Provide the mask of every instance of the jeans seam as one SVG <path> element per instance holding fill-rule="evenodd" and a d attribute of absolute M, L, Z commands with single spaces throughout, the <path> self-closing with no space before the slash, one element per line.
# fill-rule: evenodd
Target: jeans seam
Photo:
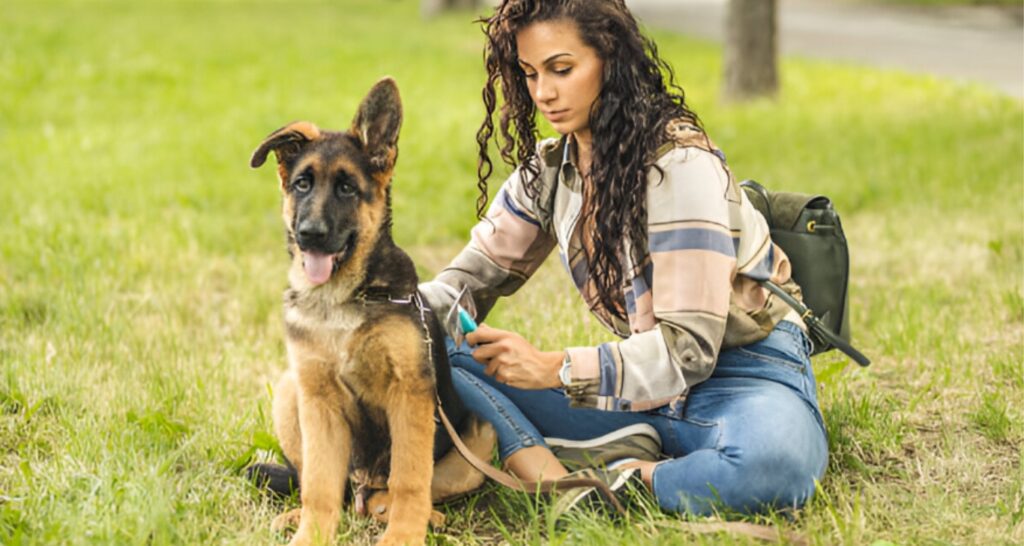
<path fill-rule="evenodd" d="M 793 348 L 804 353 L 809 357 L 813 350 L 813 344 L 805 331 L 795 324 L 787 321 L 783 321 L 776 327 L 780 331 L 790 334 Z"/>
<path fill-rule="evenodd" d="M 778 357 L 764 354 L 752 351 L 743 347 L 735 348 L 735 350 L 746 356 L 756 360 L 764 361 L 783 366 L 793 371 L 801 374 L 805 373 L 805 368 L 806 364 L 803 362 L 797 363 Z"/>
<path fill-rule="evenodd" d="M 524 447 L 536 445 L 536 440 L 517 424 L 511 417 L 503 406 L 486 389 L 484 384 L 479 381 L 473 374 L 461 370 L 463 378 L 467 380 L 486 398 L 490 405 L 515 434 L 519 440 L 518 444 Z M 517 448 L 510 451 L 515 452 Z"/>

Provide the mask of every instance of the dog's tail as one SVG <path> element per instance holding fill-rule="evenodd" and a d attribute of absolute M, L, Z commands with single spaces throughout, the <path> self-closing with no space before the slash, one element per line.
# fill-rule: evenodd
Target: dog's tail
<path fill-rule="evenodd" d="M 290 465 L 286 465 L 270 463 L 255 463 L 245 469 L 246 477 L 259 489 L 264 490 L 276 496 L 289 497 L 299 491 L 299 476 L 297 470 Z"/>

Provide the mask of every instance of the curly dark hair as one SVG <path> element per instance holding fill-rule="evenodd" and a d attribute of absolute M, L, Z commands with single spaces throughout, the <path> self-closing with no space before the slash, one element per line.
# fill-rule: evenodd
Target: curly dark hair
<path fill-rule="evenodd" d="M 684 90 L 676 83 L 672 67 L 659 56 L 655 43 L 643 35 L 623 0 L 503 0 L 491 17 L 479 19 L 486 35 L 485 64 L 488 76 L 482 95 L 487 114 L 476 136 L 479 148 L 477 216 L 482 218 L 487 204 L 487 182 L 494 169 L 488 151 L 493 137 L 505 164 L 519 166 L 528 197 L 537 198 L 540 167 L 536 155 L 536 107 L 531 98 L 524 73 L 518 63 L 516 33 L 534 22 L 561 20 L 573 22 L 584 44 L 594 49 L 604 62 L 603 85 L 588 119 L 593 141 L 591 177 L 594 188 L 580 221 L 583 226 L 594 226 L 592 249 L 583 247 L 600 303 L 621 319 L 626 319 L 624 310 L 616 299 L 625 278 L 619 253 L 630 240 L 634 263 L 640 265 L 646 254 L 647 228 L 646 205 L 648 174 L 656 159 L 655 150 L 666 141 L 665 126 L 672 119 L 685 118 L 699 127 L 699 118 L 686 107 Z M 500 84 L 502 101 L 499 111 L 499 135 L 495 135 L 494 114 L 499 102 L 496 90 Z"/>

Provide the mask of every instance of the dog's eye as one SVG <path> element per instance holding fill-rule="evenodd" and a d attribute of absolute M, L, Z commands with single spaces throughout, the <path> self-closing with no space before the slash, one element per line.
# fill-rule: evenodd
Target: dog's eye
<path fill-rule="evenodd" d="M 293 190 L 299 193 L 305 193 L 311 190 L 312 186 L 312 182 L 306 177 L 302 177 L 295 180 L 292 184 Z"/>
<path fill-rule="evenodd" d="M 357 190 L 356 186 L 352 183 L 348 181 L 339 181 L 336 185 L 336 190 L 339 195 L 344 196 L 351 196 L 355 194 Z"/>

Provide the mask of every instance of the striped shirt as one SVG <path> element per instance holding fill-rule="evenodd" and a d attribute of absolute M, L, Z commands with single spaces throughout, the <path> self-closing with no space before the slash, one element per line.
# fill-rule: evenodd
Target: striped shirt
<path fill-rule="evenodd" d="M 647 197 L 648 239 L 643 261 L 634 264 L 627 247 L 620 255 L 625 259 L 624 282 L 619 300 L 629 319 L 619 319 L 597 299 L 581 240 L 586 236 L 579 220 L 583 206 L 582 180 L 574 168 L 566 142 L 552 139 L 539 143 L 537 158 L 541 167 L 541 196 L 529 198 L 522 182 L 525 171 L 518 168 L 500 187 L 484 220 L 473 228 L 470 242 L 433 281 L 420 286 L 435 310 L 449 308 L 457 290 L 468 285 L 482 318 L 500 296 L 511 295 L 528 280 L 556 246 L 562 262 L 590 310 L 603 325 L 619 338 L 593 347 L 567 347 L 571 381 L 566 391 L 574 406 L 623 411 L 644 411 L 659 408 L 663 413 L 680 415 L 688 389 L 710 376 L 721 348 L 742 345 L 764 338 L 781 319 L 800 319 L 784 304 L 757 283 L 768 278 L 799 296 L 799 288 L 791 281 L 788 258 L 770 239 L 767 224 L 736 184 L 721 154 L 696 126 L 681 120 L 668 124 L 669 144 L 660 149 L 656 165 L 649 173 Z"/>

